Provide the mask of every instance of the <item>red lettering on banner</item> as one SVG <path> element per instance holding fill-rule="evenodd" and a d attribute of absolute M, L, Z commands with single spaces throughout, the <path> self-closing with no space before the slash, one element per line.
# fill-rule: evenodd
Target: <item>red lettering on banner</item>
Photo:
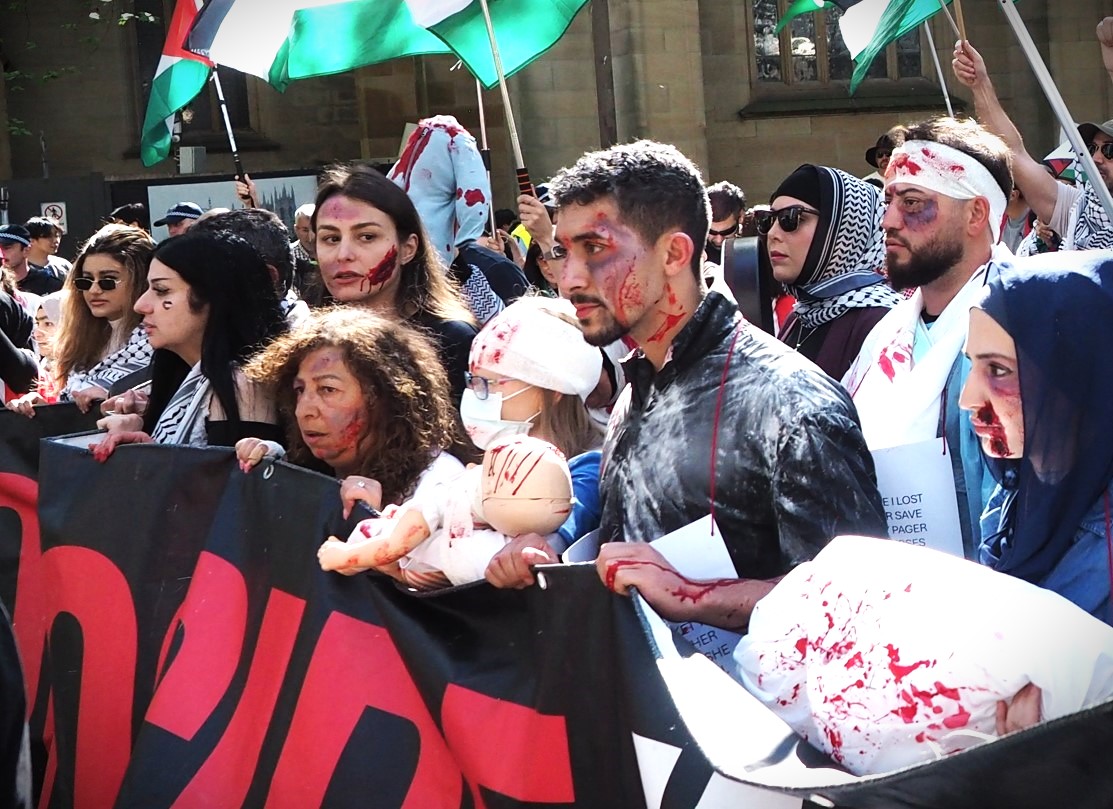
<path fill-rule="evenodd" d="M 230 685 L 240 661 L 247 620 L 248 596 L 242 573 L 233 564 L 205 550 L 200 555 L 185 599 L 171 623 L 160 653 L 158 671 L 162 672 L 170 645 L 180 625 L 184 631 L 183 640 L 171 665 L 157 688 L 146 716 L 146 721 L 189 741 L 211 715 Z"/>
<path fill-rule="evenodd" d="M 13 628 L 21 656 L 27 688 L 28 712 L 32 709 L 40 674 L 46 630 L 44 596 L 41 587 L 40 571 L 41 553 L 40 533 L 37 512 L 38 486 L 35 480 L 14 473 L 0 473 L 0 507 L 13 509 L 19 518 L 22 531 L 16 597 L 12 618 Z"/>
<path fill-rule="evenodd" d="M 410 720 L 419 733 L 419 756 L 411 785 L 402 805 L 404 809 L 457 808 L 462 794 L 462 776 L 386 629 L 335 612 L 329 616 L 317 642 L 271 784 L 266 804 L 267 809 L 321 805 L 343 750 L 367 706 Z"/>
<path fill-rule="evenodd" d="M 575 796 L 565 717 L 545 715 L 525 706 L 487 696 L 451 683 L 446 688 L 442 704 L 442 723 L 446 741 L 469 782 L 523 802 L 540 803 L 574 803 Z M 473 795 L 478 808 L 484 805 L 478 790 L 473 788 Z"/>
<path fill-rule="evenodd" d="M 77 546 L 60 546 L 49 550 L 41 557 L 44 626 L 50 627 L 59 613 L 68 613 L 77 620 L 83 635 L 83 654 L 78 705 L 74 775 L 74 806 L 113 806 L 125 774 L 132 748 L 132 717 L 137 651 L 137 625 L 130 588 L 121 571 L 104 556 L 90 549 Z M 45 639 L 38 640 L 40 650 Z"/>
<path fill-rule="evenodd" d="M 259 754 L 287 668 L 305 606 L 304 600 L 272 588 L 262 620 L 247 680 L 233 716 L 212 753 L 172 805 L 178 809 L 242 805 L 255 775 Z"/>

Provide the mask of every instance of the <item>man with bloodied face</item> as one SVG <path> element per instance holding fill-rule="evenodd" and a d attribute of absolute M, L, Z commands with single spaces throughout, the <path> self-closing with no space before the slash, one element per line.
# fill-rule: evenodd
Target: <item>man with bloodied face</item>
<path fill-rule="evenodd" d="M 1010 155 L 1006 144 L 974 121 L 941 117 L 908 126 L 903 144 L 895 150 L 885 175 L 885 198 L 889 206 L 881 223 L 886 235 L 886 264 L 891 285 L 898 290 L 918 288 L 912 296 L 891 310 L 871 331 L 843 381 L 857 405 L 865 438 L 871 450 L 910 447 L 944 437 L 955 486 L 963 550 L 970 559 L 975 555 L 981 509 L 993 485 L 967 414 L 959 407 L 958 398 L 971 365 L 960 353 L 967 333 L 969 307 L 977 300 L 993 263 L 1009 260 L 1011 253 L 998 242 L 1012 183 Z M 920 466 L 909 458 L 907 468 Z"/>
<path fill-rule="evenodd" d="M 845 392 L 809 361 L 742 319 L 733 303 L 704 288 L 700 273 L 710 219 L 708 198 L 697 168 L 672 146 L 642 140 L 586 155 L 555 178 L 550 187 L 559 210 L 556 230 L 559 292 L 573 303 L 587 342 L 601 346 L 627 336 L 640 346 L 624 366 L 629 383 L 616 403 L 605 445 L 601 480 L 603 545 L 596 565 L 605 584 L 619 594 L 634 586 L 666 618 L 738 629 L 746 626 L 755 603 L 793 566 L 810 558 L 835 535 L 846 533 L 885 536 L 885 524 L 871 459 L 863 441 L 854 408 Z M 694 582 L 682 576 L 647 543 L 702 518 L 711 513 L 725 541 L 738 578 Z"/>

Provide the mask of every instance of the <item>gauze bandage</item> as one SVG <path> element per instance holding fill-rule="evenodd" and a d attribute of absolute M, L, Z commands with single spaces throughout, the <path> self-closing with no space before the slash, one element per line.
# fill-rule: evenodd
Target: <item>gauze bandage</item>
<path fill-rule="evenodd" d="M 897 183 L 912 185 L 962 201 L 984 196 L 990 205 L 990 226 L 994 243 L 998 241 L 1007 203 L 1006 196 L 985 166 L 965 153 L 940 143 L 931 141 L 911 140 L 894 150 L 885 174 L 886 185 Z"/>

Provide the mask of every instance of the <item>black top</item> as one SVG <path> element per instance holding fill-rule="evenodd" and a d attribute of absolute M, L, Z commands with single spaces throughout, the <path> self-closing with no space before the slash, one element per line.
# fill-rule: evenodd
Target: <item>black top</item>
<path fill-rule="evenodd" d="M 415 326 L 428 332 L 434 341 L 449 379 L 454 406 L 458 409 L 465 385 L 465 374 L 468 370 L 471 343 L 478 331 L 475 326 L 467 322 L 458 320 L 441 320 L 425 314 L 419 314 L 408 321 L 409 325 Z"/>
<path fill-rule="evenodd" d="M 601 481 L 603 538 L 648 542 L 709 514 L 712 444 L 717 441 L 714 513 L 739 577 L 770 579 L 813 557 L 830 539 L 843 533 L 887 537 L 887 526 L 876 484 L 873 462 L 862 435 L 855 408 L 845 390 L 804 358 L 741 318 L 733 304 L 712 291 L 673 342 L 671 359 L 658 373 L 640 353 L 623 365 L 630 383 L 617 404 L 605 446 Z"/>
<path fill-rule="evenodd" d="M 24 393 L 33 389 L 38 380 L 38 365 L 32 353 L 32 340 L 33 320 L 18 302 L 7 293 L 0 289 L 0 378 L 11 392 Z"/>
<path fill-rule="evenodd" d="M 22 281 L 18 282 L 19 290 L 42 296 L 61 290 L 65 279 L 65 273 L 60 267 L 50 266 L 44 267 L 28 262 L 29 271 Z"/>

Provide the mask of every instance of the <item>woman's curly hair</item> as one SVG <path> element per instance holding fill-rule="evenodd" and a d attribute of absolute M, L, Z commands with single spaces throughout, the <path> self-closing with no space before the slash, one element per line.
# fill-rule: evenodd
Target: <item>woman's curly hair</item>
<path fill-rule="evenodd" d="M 296 423 L 294 381 L 304 357 L 318 349 L 335 346 L 341 350 L 348 370 L 358 379 L 365 399 L 369 439 L 357 473 L 377 480 L 383 488 L 384 503 L 400 503 L 411 495 L 420 475 L 440 452 L 452 447 L 459 441 L 459 422 L 451 402 L 450 389 L 439 355 L 429 339 L 414 329 L 356 307 L 338 307 L 315 311 L 310 319 L 296 329 L 276 339 L 243 368 L 248 378 L 271 387 L 279 410 L 288 425 L 287 447 L 292 461 L 303 465 L 314 461 Z"/>

